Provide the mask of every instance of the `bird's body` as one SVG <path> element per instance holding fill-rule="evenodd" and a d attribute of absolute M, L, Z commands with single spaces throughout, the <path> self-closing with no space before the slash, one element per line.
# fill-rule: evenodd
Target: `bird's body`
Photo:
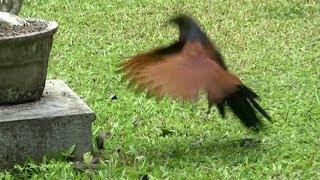
<path fill-rule="evenodd" d="M 196 99 L 200 91 L 206 91 L 209 104 L 209 110 L 215 104 L 223 118 L 225 115 L 225 107 L 227 104 L 246 127 L 252 127 L 258 130 L 262 124 L 256 113 L 255 109 L 268 119 L 271 119 L 266 112 L 255 101 L 258 95 L 242 84 L 238 77 L 228 71 L 221 55 L 217 48 L 212 44 L 207 36 L 192 18 L 184 15 L 182 15 L 170 20 L 179 26 L 180 32 L 180 36 L 178 41 L 167 47 L 156 49 L 146 53 L 139 54 L 121 64 L 121 71 L 125 73 L 125 77 L 140 91 L 144 91 L 150 96 L 154 96 L 160 100 L 166 94 L 175 98 L 186 100 L 192 100 Z"/>

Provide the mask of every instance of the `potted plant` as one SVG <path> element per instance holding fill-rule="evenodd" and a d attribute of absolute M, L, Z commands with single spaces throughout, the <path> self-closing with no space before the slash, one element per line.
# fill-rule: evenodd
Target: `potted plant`
<path fill-rule="evenodd" d="M 22 0 L 0 0 L 0 11 L 7 11 L 5 12 L 0 12 L 0 104 L 15 104 L 38 100 L 41 98 L 44 89 L 47 73 L 48 61 L 53 41 L 53 36 L 57 30 L 58 26 L 56 22 L 37 19 L 30 19 L 24 20 L 11 13 L 17 14 L 21 8 Z"/>

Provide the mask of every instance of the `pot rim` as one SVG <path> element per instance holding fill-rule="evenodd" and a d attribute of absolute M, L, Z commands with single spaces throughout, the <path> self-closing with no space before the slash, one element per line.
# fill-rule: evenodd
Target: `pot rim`
<path fill-rule="evenodd" d="M 58 27 L 58 25 L 56 21 L 49 21 L 41 19 L 29 18 L 25 20 L 29 21 L 27 22 L 32 22 L 37 21 L 44 22 L 47 24 L 47 28 L 40 31 L 33 32 L 31 33 L 23 34 L 15 36 L 0 37 L 0 41 L 1 45 L 3 42 L 9 41 L 12 41 L 28 39 L 32 37 L 37 37 L 53 35 L 57 31 Z"/>

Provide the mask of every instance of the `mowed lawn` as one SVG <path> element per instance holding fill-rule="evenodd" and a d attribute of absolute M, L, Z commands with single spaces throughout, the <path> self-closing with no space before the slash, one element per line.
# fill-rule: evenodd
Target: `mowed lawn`
<path fill-rule="evenodd" d="M 111 134 L 106 140 L 105 157 L 98 170 L 76 171 L 71 162 L 61 161 L 49 161 L 37 166 L 31 163 L 20 167 L 11 172 L 0 173 L 0 178 L 10 178 L 27 176 L 37 179 L 49 178 L 54 179 L 91 178 L 98 179 L 137 179 L 147 174 L 150 179 L 269 179 L 320 179 L 320 2 L 316 0 L 270 0 L 266 1 L 248 0 L 231 1 L 225 0 L 200 1 L 196 0 L 174 1 L 158 0 L 154 1 L 142 0 L 113 1 L 95 0 L 80 1 L 58 0 L 26 0 L 20 15 L 24 17 L 35 17 L 51 20 L 56 20 L 59 24 L 59 29 L 55 37 L 48 70 L 48 79 L 63 79 L 95 111 L 97 118 L 93 125 L 93 139 L 101 129 Z M 261 98 L 260 104 L 269 112 L 273 119 L 273 123 L 267 123 L 266 130 L 256 135 L 244 128 L 229 110 L 227 116 L 224 120 L 214 110 L 207 118 L 206 113 L 207 103 L 204 95 L 200 100 L 192 103 L 184 103 L 167 98 L 159 102 L 147 98 L 142 94 L 136 94 L 126 87 L 126 83 L 121 80 L 120 75 L 115 73 L 116 67 L 125 58 L 146 50 L 173 42 L 179 36 L 176 27 L 165 25 L 168 18 L 179 13 L 190 13 L 202 24 L 203 28 L 220 49 L 230 70 L 239 76 L 243 82 L 259 94 Z M 241 139 L 249 137 L 261 142 L 245 146 L 241 146 Z M 162 137 L 163 130 L 170 130 L 171 134 Z"/>

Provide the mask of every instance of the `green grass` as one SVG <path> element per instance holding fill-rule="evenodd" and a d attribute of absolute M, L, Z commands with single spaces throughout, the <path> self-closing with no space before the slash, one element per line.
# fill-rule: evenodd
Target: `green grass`
<path fill-rule="evenodd" d="M 201 1 L 197 0 L 173 1 L 158 0 L 154 1 L 140 0 L 116 1 L 90 0 L 86 1 L 50 0 L 26 0 L 21 13 L 22 17 L 36 17 L 58 21 L 59 30 L 55 37 L 49 65 L 48 79 L 62 79 L 80 95 L 96 113 L 97 118 L 93 125 L 94 137 L 100 129 L 108 131 L 113 135 L 106 140 L 105 161 L 97 171 L 78 172 L 73 169 L 71 163 L 55 161 L 44 163 L 38 166 L 31 164 L 13 172 L 0 173 L 0 177 L 8 178 L 30 176 L 36 179 L 47 178 L 57 179 L 86 178 L 137 178 L 145 174 L 154 179 L 223 179 L 244 178 L 253 179 L 264 178 L 281 179 L 285 178 L 294 179 L 320 178 L 320 84 L 320 3 L 316 0 L 272 0 L 266 1 L 244 0 L 235 1 L 227 0 Z M 230 112 L 226 119 L 221 119 L 215 111 L 206 118 L 205 113 L 207 106 L 205 98 L 193 103 L 183 103 L 166 99 L 158 103 L 151 99 L 146 99 L 144 95 L 137 95 L 126 87 L 125 83 L 121 82 L 119 75 L 114 73 L 116 66 L 123 58 L 154 47 L 170 43 L 178 37 L 175 27 L 165 26 L 165 21 L 173 15 L 187 11 L 199 20 L 208 34 L 221 50 L 231 71 L 239 75 L 244 83 L 255 90 L 262 98 L 260 102 L 272 116 L 274 123 L 268 124 L 266 132 L 255 135 L 246 130 Z M 259 146 L 241 147 L 238 140 L 245 137 L 251 137 L 262 140 Z M 165 137 L 161 137 L 161 129 L 170 129 L 174 133 Z M 112 93 L 117 95 L 117 100 L 111 100 Z"/>

